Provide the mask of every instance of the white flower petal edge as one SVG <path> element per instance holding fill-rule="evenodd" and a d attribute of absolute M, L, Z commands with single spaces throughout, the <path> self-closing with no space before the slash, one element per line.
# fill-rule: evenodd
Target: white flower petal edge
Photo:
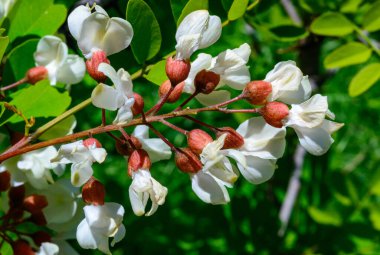
<path fill-rule="evenodd" d="M 39 250 L 36 254 L 37 255 L 58 255 L 59 251 L 59 247 L 56 244 L 48 242 L 43 242 L 45 243 L 42 243 Z"/>
<path fill-rule="evenodd" d="M 215 205 L 220 204 L 225 204 L 229 202 L 230 198 L 224 183 L 215 178 L 210 174 L 199 171 L 199 172 L 190 176 L 192 184 L 192 188 L 194 192 L 203 202 L 213 204 Z"/>

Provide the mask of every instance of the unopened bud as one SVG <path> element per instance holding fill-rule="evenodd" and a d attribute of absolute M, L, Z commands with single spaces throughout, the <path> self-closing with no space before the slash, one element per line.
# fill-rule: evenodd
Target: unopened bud
<path fill-rule="evenodd" d="M 130 156 L 128 162 L 128 173 L 131 177 L 133 171 L 137 171 L 140 169 L 142 169 L 149 170 L 151 166 L 151 161 L 148 154 L 145 150 L 141 149 L 137 149 L 139 150 L 134 150 Z"/>
<path fill-rule="evenodd" d="M 225 139 L 223 149 L 237 149 L 244 145 L 244 138 L 232 128 L 230 127 L 223 127 L 218 129 L 216 133 L 217 137 L 219 137 L 224 134 L 227 134 Z"/>
<path fill-rule="evenodd" d="M 135 148 L 132 148 L 132 147 L 128 141 L 122 140 L 125 138 L 122 136 L 119 138 L 124 142 L 118 141 L 120 140 L 116 141 L 116 149 L 118 153 L 124 156 L 130 156 L 131 153 L 136 149 L 141 149 L 142 147 L 142 145 L 138 138 L 137 138 L 134 136 L 130 136 L 131 140 L 134 145 Z"/>
<path fill-rule="evenodd" d="M 16 255 L 34 255 L 35 253 L 32 248 L 26 241 L 22 240 L 18 240 L 12 243 L 13 254 Z"/>
<path fill-rule="evenodd" d="M 176 151 L 175 156 L 175 161 L 176 165 L 182 172 L 189 173 L 196 173 L 202 169 L 202 164 L 197 155 L 189 148 L 181 148 L 181 151 Z"/>
<path fill-rule="evenodd" d="M 34 233 L 31 236 L 34 242 L 37 246 L 41 246 L 42 243 L 47 242 L 51 242 L 51 237 L 47 232 L 43 231 L 38 231 Z"/>
<path fill-rule="evenodd" d="M 289 114 L 289 109 L 287 105 L 283 103 L 279 102 L 270 102 L 260 109 L 260 112 L 263 117 L 268 124 L 278 128 L 281 128 L 283 125 L 283 121 Z"/>
<path fill-rule="evenodd" d="M 134 93 L 134 99 L 135 101 L 131 109 L 134 116 L 140 114 L 142 111 L 143 113 L 144 107 L 144 101 L 141 95 L 140 95 L 136 93 Z"/>
<path fill-rule="evenodd" d="M 48 204 L 48 202 L 45 196 L 41 195 L 31 195 L 27 197 L 26 197 L 23 202 L 23 209 L 33 214 L 43 211 L 41 210 L 46 207 Z"/>
<path fill-rule="evenodd" d="M 43 66 L 37 66 L 39 67 L 34 67 L 28 70 L 26 75 L 27 81 L 28 83 L 33 84 L 34 84 L 48 77 L 48 70 Z"/>
<path fill-rule="evenodd" d="M 29 219 L 29 221 L 30 221 L 39 226 L 45 226 L 47 223 L 46 219 L 43 213 L 41 212 L 37 212 L 39 213 L 32 214 Z"/>
<path fill-rule="evenodd" d="M 173 59 L 173 57 L 169 57 L 166 62 L 166 73 L 170 81 L 172 86 L 176 86 L 187 78 L 189 74 L 191 66 L 190 62 L 187 60 Z"/>
<path fill-rule="evenodd" d="M 253 81 L 248 83 L 243 92 L 244 98 L 245 99 L 250 103 L 254 105 L 263 105 L 267 102 L 267 98 L 272 92 L 272 87 L 271 83 L 264 81 Z"/>
<path fill-rule="evenodd" d="M 194 84 L 197 91 L 204 94 L 210 94 L 216 87 L 219 84 L 220 80 L 220 75 L 217 74 L 211 71 L 201 70 L 196 76 L 194 80 Z"/>
<path fill-rule="evenodd" d="M 186 83 L 182 82 L 175 86 L 173 90 L 167 99 L 167 101 L 165 102 L 172 103 L 173 103 L 177 101 L 180 97 L 182 93 L 185 84 Z M 159 90 L 159 94 L 160 98 L 164 97 L 169 91 L 171 87 L 171 85 L 170 80 L 166 80 L 160 87 Z"/>
<path fill-rule="evenodd" d="M 200 129 L 195 129 L 188 132 L 187 137 L 187 142 L 189 147 L 192 151 L 198 155 L 202 153 L 203 150 L 206 145 L 213 141 L 212 137 L 207 133 L 204 131 Z"/>
<path fill-rule="evenodd" d="M 16 187 L 11 187 L 8 193 L 10 207 L 18 207 L 22 205 L 25 195 L 25 186 L 23 185 Z"/>
<path fill-rule="evenodd" d="M 11 181 L 11 176 L 9 172 L 8 171 L 4 171 L 0 173 L 0 192 L 3 192 L 9 189 L 11 184 L 10 179 Z"/>
<path fill-rule="evenodd" d="M 90 59 L 86 61 L 86 65 L 87 71 L 91 77 L 99 83 L 100 83 L 104 82 L 107 78 L 107 77 L 103 72 L 99 71 L 98 72 L 98 68 L 101 63 L 105 63 L 109 64 L 110 62 L 106 55 L 107 54 L 103 51 L 99 50 L 100 51 L 95 51 L 92 55 L 91 59 Z"/>
<path fill-rule="evenodd" d="M 87 147 L 92 147 L 94 144 L 96 148 L 102 148 L 102 146 L 100 142 L 96 139 L 91 137 L 91 138 L 86 139 L 83 141 L 83 145 Z"/>
<path fill-rule="evenodd" d="M 82 189 L 82 197 L 85 203 L 95 205 L 104 205 L 105 193 L 105 189 L 104 185 L 93 177 L 91 177 L 84 185 Z"/>

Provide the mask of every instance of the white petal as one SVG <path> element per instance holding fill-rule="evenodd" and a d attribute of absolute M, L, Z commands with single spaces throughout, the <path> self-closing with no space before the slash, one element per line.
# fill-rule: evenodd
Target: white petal
<path fill-rule="evenodd" d="M 143 194 L 134 190 L 132 184 L 129 188 L 129 196 L 132 208 L 133 211 L 135 215 L 140 216 L 144 215 L 145 211 L 145 205 L 143 202 Z"/>
<path fill-rule="evenodd" d="M 177 41 L 178 42 L 182 36 L 198 34 L 201 34 L 204 30 L 209 18 L 209 14 L 208 11 L 204 10 L 200 10 L 189 13 L 184 19 L 183 19 L 178 28 L 175 37 Z"/>
<path fill-rule="evenodd" d="M 210 16 L 207 24 L 204 31 L 203 31 L 201 40 L 200 42 L 199 49 L 202 49 L 207 47 L 213 44 L 220 38 L 222 29 L 221 21 L 219 17 L 217 16 Z"/>
<path fill-rule="evenodd" d="M 112 239 L 111 246 L 113 247 L 116 243 L 121 241 L 125 236 L 126 230 L 124 225 L 122 223 L 118 228 L 118 229 L 115 235 L 113 241 Z"/>
<path fill-rule="evenodd" d="M 277 100 L 281 101 L 287 104 L 299 104 L 305 101 L 310 98 L 310 97 L 312 90 L 308 77 L 309 76 L 303 76 L 300 87 L 296 90 L 292 91 L 284 91 L 284 93 L 280 96 L 279 96 Z"/>
<path fill-rule="evenodd" d="M 71 182 L 75 187 L 79 187 L 86 183 L 90 178 L 93 174 L 93 170 L 91 166 L 91 162 L 85 161 L 83 162 L 77 163 L 73 163 L 71 167 Z"/>
<path fill-rule="evenodd" d="M 96 239 L 95 238 L 86 220 L 87 219 L 83 219 L 79 225 L 78 225 L 76 234 L 76 238 L 80 246 L 85 249 L 96 249 L 97 247 Z"/>
<path fill-rule="evenodd" d="M 197 174 L 191 175 L 192 187 L 193 190 L 196 194 L 202 201 L 206 203 L 217 204 L 227 204 L 230 200 L 227 190 L 221 182 L 219 182 L 211 176 L 200 171 Z"/>
<path fill-rule="evenodd" d="M 78 40 L 83 23 L 84 20 L 91 15 L 91 9 L 86 6 L 83 5 L 79 6 L 71 12 L 67 19 L 68 25 L 69 30 L 72 36 L 77 40 Z"/>
<path fill-rule="evenodd" d="M 127 97 L 132 98 L 133 96 L 133 86 L 130 74 L 128 72 L 121 68 L 122 69 L 119 69 L 117 73 L 118 80 L 117 84 L 116 82 L 114 82 L 116 89 L 123 93 L 124 96 Z"/>
<path fill-rule="evenodd" d="M 209 94 L 198 94 L 196 97 L 197 100 L 202 104 L 208 106 L 218 104 L 226 101 L 230 99 L 230 92 L 225 90 L 217 90 L 215 91 L 214 91 Z"/>
<path fill-rule="evenodd" d="M 190 59 L 190 57 L 199 47 L 199 41 L 202 35 L 198 34 L 190 34 L 192 35 L 187 35 L 181 36 L 179 40 L 177 40 L 177 43 L 175 47 L 176 49 L 176 59 L 182 59 L 186 60 Z"/>
<path fill-rule="evenodd" d="M 133 31 L 131 24 L 127 21 L 123 19 L 115 17 L 110 19 L 107 25 L 105 33 L 103 39 L 104 46 L 103 50 L 105 51 L 107 56 L 108 56 L 121 51 L 129 46 L 133 37 L 134 32 Z"/>
<path fill-rule="evenodd" d="M 37 255 L 58 255 L 59 249 L 59 248 L 56 244 L 48 242 L 45 242 L 41 244 L 40 249 L 36 254 Z"/>
<path fill-rule="evenodd" d="M 202 53 L 198 55 L 198 56 L 191 64 L 191 68 L 188 76 L 185 82 L 184 90 L 182 90 L 186 93 L 193 93 L 195 90 L 194 84 L 194 80 L 197 74 L 201 71 L 205 69 L 208 69 L 211 65 L 212 59 L 212 55 Z"/>
<path fill-rule="evenodd" d="M 91 95 L 92 101 L 93 104 L 97 107 L 113 111 L 121 107 L 124 103 L 124 97 L 114 88 L 101 83 L 96 86 Z"/>
<path fill-rule="evenodd" d="M 243 44 L 238 48 L 233 49 L 233 52 L 238 55 L 247 63 L 249 59 L 250 53 L 251 55 L 251 50 L 250 46 L 246 43 Z"/>
<path fill-rule="evenodd" d="M 148 139 L 149 137 L 149 127 L 145 125 L 137 125 L 132 134 L 134 136 L 139 139 Z"/>
<path fill-rule="evenodd" d="M 85 63 L 83 59 L 76 55 L 68 55 L 65 61 L 58 71 L 57 76 L 57 81 L 60 82 L 67 84 L 75 84 L 80 82 L 83 78 L 85 74 L 86 70 Z"/>
<path fill-rule="evenodd" d="M 124 105 L 121 106 L 114 121 L 113 122 L 114 124 L 123 123 L 124 123 L 132 119 L 133 118 L 133 114 L 131 108 L 133 106 L 134 102 L 134 98 L 130 98 L 126 100 L 125 99 Z"/>
<path fill-rule="evenodd" d="M 275 160 L 266 159 L 262 159 L 254 156 L 248 156 L 246 157 L 247 161 L 247 167 L 243 167 L 242 165 L 238 164 L 238 167 L 241 173 L 247 181 L 248 181 L 254 184 L 259 184 L 264 182 L 268 180 L 273 176 L 275 168 L 276 168 Z"/>
<path fill-rule="evenodd" d="M 230 87 L 237 90 L 243 90 L 247 84 L 251 80 L 250 75 L 249 69 L 246 65 L 243 66 L 236 70 L 230 71 L 225 72 L 220 78 L 221 78 L 220 85 L 222 85 L 226 84 Z"/>
<path fill-rule="evenodd" d="M 170 159 L 171 155 L 171 150 L 169 146 L 160 139 L 158 138 L 152 138 L 150 139 L 141 139 L 140 141 L 142 144 L 142 148 L 147 151 L 148 154 L 152 163 L 162 160 Z"/>
<path fill-rule="evenodd" d="M 89 150 L 91 154 L 95 161 L 98 161 L 96 162 L 100 163 L 104 162 L 105 158 L 106 158 L 107 154 L 106 150 L 103 148 L 89 148 Z"/>

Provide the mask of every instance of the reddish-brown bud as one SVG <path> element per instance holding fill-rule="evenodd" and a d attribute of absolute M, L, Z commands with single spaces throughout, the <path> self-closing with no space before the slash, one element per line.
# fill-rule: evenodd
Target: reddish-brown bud
<path fill-rule="evenodd" d="M 134 150 L 128 141 L 125 141 L 123 136 L 120 137 L 120 138 L 123 142 L 123 143 L 120 141 L 116 141 L 116 149 L 119 154 L 126 156 L 130 156 L 130 155 L 133 151 Z M 134 136 L 130 136 L 131 140 L 137 150 L 142 148 L 142 145 L 138 138 L 137 138 Z"/>
<path fill-rule="evenodd" d="M 223 149 L 237 149 L 244 145 L 244 138 L 232 128 L 230 127 L 223 127 L 218 129 L 216 133 L 217 137 L 219 137 L 224 134 L 227 134 L 225 139 Z"/>
<path fill-rule="evenodd" d="M 271 83 L 264 81 L 252 81 L 248 83 L 243 92 L 244 98 L 245 99 L 250 103 L 254 105 L 263 105 L 267 102 L 267 98 L 272 92 L 272 87 Z"/>
<path fill-rule="evenodd" d="M 46 219 L 43 213 L 41 212 L 37 212 L 39 213 L 32 214 L 29 219 L 29 221 L 30 221 L 39 226 L 45 226 L 47 223 Z"/>
<path fill-rule="evenodd" d="M 10 207 L 18 207 L 22 205 L 25 195 L 25 186 L 23 185 L 16 187 L 11 187 L 8 193 Z"/>
<path fill-rule="evenodd" d="M 181 151 L 176 151 L 175 156 L 175 161 L 176 165 L 182 172 L 189 173 L 196 173 L 202 169 L 202 164 L 197 155 L 189 148 L 181 148 Z"/>
<path fill-rule="evenodd" d="M 48 77 L 48 70 L 43 66 L 37 66 L 39 67 L 34 67 L 28 70 L 26 75 L 27 81 L 28 83 L 33 84 L 34 84 Z"/>
<path fill-rule="evenodd" d="M 210 94 L 216 87 L 219 84 L 220 80 L 220 75 L 217 74 L 211 71 L 201 70 L 196 76 L 194 80 L 194 84 L 197 91 L 204 94 Z"/>
<path fill-rule="evenodd" d="M 134 150 L 131 154 L 128 161 L 128 173 L 131 177 L 133 171 L 137 171 L 140 169 L 142 169 L 149 170 L 151 166 L 151 161 L 148 154 L 145 150 L 141 149 L 137 149 L 139 150 Z"/>
<path fill-rule="evenodd" d="M 105 193 L 105 189 L 104 185 L 93 177 L 91 177 L 84 185 L 82 189 L 82 197 L 85 203 L 95 205 L 104 205 Z"/>
<path fill-rule="evenodd" d="M 198 129 L 195 129 L 188 132 L 187 137 L 187 142 L 189 147 L 192 151 L 198 155 L 202 153 L 204 147 L 208 144 L 213 141 L 212 137 L 209 134 L 202 130 Z"/>
<path fill-rule="evenodd" d="M 98 68 L 101 63 L 105 63 L 109 64 L 110 62 L 105 53 L 106 52 L 99 50 L 101 51 L 95 51 L 90 59 L 86 61 L 86 65 L 87 71 L 91 77 L 95 80 L 100 83 L 105 81 L 107 78 L 107 76 L 102 72 L 98 71 Z"/>
<path fill-rule="evenodd" d="M 185 84 L 183 81 L 176 86 L 169 96 L 167 100 L 168 103 L 173 103 L 177 101 L 180 97 L 182 93 Z M 160 98 L 164 97 L 169 91 L 171 87 L 171 85 L 170 80 L 167 80 L 160 86 L 159 90 L 159 94 Z"/>
<path fill-rule="evenodd" d="M 34 233 L 31 236 L 34 242 L 37 246 L 41 246 L 41 244 L 45 242 L 49 242 L 51 241 L 51 237 L 47 232 L 43 231 L 38 231 Z"/>
<path fill-rule="evenodd" d="M 144 109 L 144 101 L 141 95 L 140 95 L 136 93 L 134 93 L 134 99 L 135 101 L 131 109 L 134 116 L 140 114 Z"/>
<path fill-rule="evenodd" d="M 11 177 L 10 173 L 8 171 L 4 171 L 0 173 L 0 192 L 2 192 L 7 190 L 10 188 L 11 182 L 10 184 Z"/>
<path fill-rule="evenodd" d="M 176 86 L 187 78 L 190 71 L 191 65 L 189 61 L 187 60 L 181 60 L 173 59 L 173 57 L 169 57 L 166 62 L 166 73 L 170 81 L 172 86 Z"/>
<path fill-rule="evenodd" d="M 22 240 L 18 240 L 13 243 L 12 244 L 13 254 L 16 255 L 34 255 L 35 253 L 32 248 L 26 241 Z"/>
<path fill-rule="evenodd" d="M 91 137 L 91 138 L 86 139 L 83 141 L 83 145 L 87 147 L 90 147 L 94 145 L 95 143 L 96 148 L 102 148 L 102 146 L 100 142 L 96 139 Z"/>
<path fill-rule="evenodd" d="M 259 110 L 259 111 L 265 120 L 268 124 L 278 128 L 281 128 L 283 125 L 283 119 L 287 117 L 289 114 L 289 109 L 287 105 L 283 103 L 279 102 L 269 102 L 263 107 Z"/>
<path fill-rule="evenodd" d="M 26 197 L 23 202 L 23 209 L 33 214 L 43 211 L 41 210 L 46 207 L 48 204 L 48 202 L 45 196 L 41 195 L 31 195 L 27 197 Z"/>

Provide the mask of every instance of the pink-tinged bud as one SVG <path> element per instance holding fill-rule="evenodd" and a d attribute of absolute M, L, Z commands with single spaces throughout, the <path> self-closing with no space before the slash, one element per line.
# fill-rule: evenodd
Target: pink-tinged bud
<path fill-rule="evenodd" d="M 187 137 L 187 142 L 189 147 L 192 151 L 198 155 L 202 153 L 204 147 L 208 144 L 213 141 L 212 137 L 209 134 L 202 130 L 198 129 L 195 129 L 188 132 Z"/>
<path fill-rule="evenodd" d="M 11 184 L 10 182 L 11 178 L 11 176 L 9 172 L 7 171 L 5 171 L 0 173 L 0 192 L 3 192 L 9 189 Z"/>
<path fill-rule="evenodd" d="M 148 154 L 145 150 L 141 149 L 137 149 L 139 150 L 134 150 L 130 156 L 128 162 L 128 173 L 131 177 L 133 171 L 137 171 L 140 169 L 142 169 L 149 170 L 151 166 L 151 161 Z"/>
<path fill-rule="evenodd" d="M 196 173 L 202 169 L 202 164 L 197 155 L 189 148 L 181 148 L 181 151 L 176 151 L 175 156 L 175 161 L 176 165 L 182 172 L 189 173 Z"/>
<path fill-rule="evenodd" d="M 27 197 L 26 197 L 23 202 L 23 209 L 33 214 L 35 214 L 41 212 L 43 208 L 45 208 L 48 204 L 48 202 L 45 196 L 41 195 L 31 195 Z"/>
<path fill-rule="evenodd" d="M 106 55 L 104 51 L 95 51 L 92 56 L 92 58 L 86 61 L 86 65 L 87 71 L 91 77 L 99 83 L 100 83 L 104 82 L 107 78 L 107 76 L 102 72 L 98 71 L 98 68 L 101 63 L 105 63 L 110 64 L 110 62 Z"/>
<path fill-rule="evenodd" d="M 216 136 L 219 137 L 224 134 L 228 134 L 227 135 L 225 139 L 223 149 L 237 149 L 244 145 L 244 138 L 232 128 L 230 127 L 223 127 L 218 129 L 216 133 Z"/>
<path fill-rule="evenodd" d="M 92 147 L 95 143 L 96 148 L 102 148 L 102 146 L 100 142 L 96 139 L 91 137 L 91 138 L 86 139 L 83 141 L 83 145 L 87 147 Z"/>
<path fill-rule="evenodd" d="M 10 207 L 18 207 L 22 205 L 25 195 L 25 186 L 23 185 L 16 187 L 11 187 L 8 193 Z"/>
<path fill-rule="evenodd" d="M 48 70 L 43 66 L 37 66 L 39 67 L 35 67 L 28 70 L 26 75 L 27 81 L 28 83 L 33 84 L 34 84 L 48 77 Z"/>
<path fill-rule="evenodd" d="M 141 95 L 140 95 L 136 93 L 134 93 L 134 99 L 135 101 L 131 109 L 134 116 L 140 114 L 142 111 L 143 113 L 144 107 L 144 101 Z"/>
<path fill-rule="evenodd" d="M 174 89 L 169 96 L 167 100 L 168 103 L 173 103 L 177 101 L 180 97 L 182 93 L 185 84 L 183 81 L 176 86 L 175 85 Z M 166 80 L 160 87 L 159 90 L 159 94 L 160 98 L 164 97 L 169 91 L 171 87 L 171 85 L 170 80 Z"/>
<path fill-rule="evenodd" d="M 243 92 L 244 98 L 245 99 L 250 103 L 254 105 L 263 105 L 267 102 L 267 98 L 272 92 L 272 87 L 271 83 L 264 81 L 253 81 L 248 83 Z"/>
<path fill-rule="evenodd" d="M 172 86 L 176 86 L 187 78 L 190 71 L 191 65 L 189 61 L 187 60 L 181 60 L 173 59 L 173 57 L 169 57 L 166 62 L 166 73 L 170 81 Z"/>
<path fill-rule="evenodd" d="M 41 210 L 41 212 L 36 213 L 31 215 L 29 219 L 29 221 L 30 221 L 39 226 L 45 226 L 47 223 L 46 219 L 44 215 Z"/>
<path fill-rule="evenodd" d="M 202 70 L 196 76 L 194 80 L 194 84 L 197 91 L 204 94 L 210 94 L 216 87 L 219 84 L 220 80 L 220 75 L 210 71 Z"/>
<path fill-rule="evenodd" d="M 279 102 L 269 102 L 263 107 L 259 110 L 259 111 L 265 120 L 268 124 L 278 128 L 280 128 L 284 125 L 282 121 L 289 115 L 289 109 L 287 105 L 283 103 Z"/>
<path fill-rule="evenodd" d="M 41 246 L 42 243 L 47 242 L 51 242 L 51 236 L 46 232 L 42 231 L 38 231 L 34 233 L 31 236 L 34 242 L 37 246 Z"/>
<path fill-rule="evenodd" d="M 125 141 L 123 136 L 120 137 L 120 139 L 124 142 L 118 141 L 116 141 L 116 149 L 118 153 L 124 156 L 130 156 L 132 152 L 136 149 L 141 149 L 142 147 L 142 145 L 138 138 L 137 138 L 134 136 L 130 136 L 131 140 L 134 145 L 135 149 L 133 148 L 132 147 L 128 141 Z"/>
<path fill-rule="evenodd" d="M 84 185 L 82 189 L 82 197 L 84 202 L 88 204 L 96 205 L 104 205 L 105 193 L 105 189 L 104 185 L 93 177 L 91 177 Z"/>
<path fill-rule="evenodd" d="M 34 255 L 35 253 L 32 248 L 26 241 L 22 240 L 18 240 L 13 243 L 12 244 L 13 254 L 16 255 Z"/>

